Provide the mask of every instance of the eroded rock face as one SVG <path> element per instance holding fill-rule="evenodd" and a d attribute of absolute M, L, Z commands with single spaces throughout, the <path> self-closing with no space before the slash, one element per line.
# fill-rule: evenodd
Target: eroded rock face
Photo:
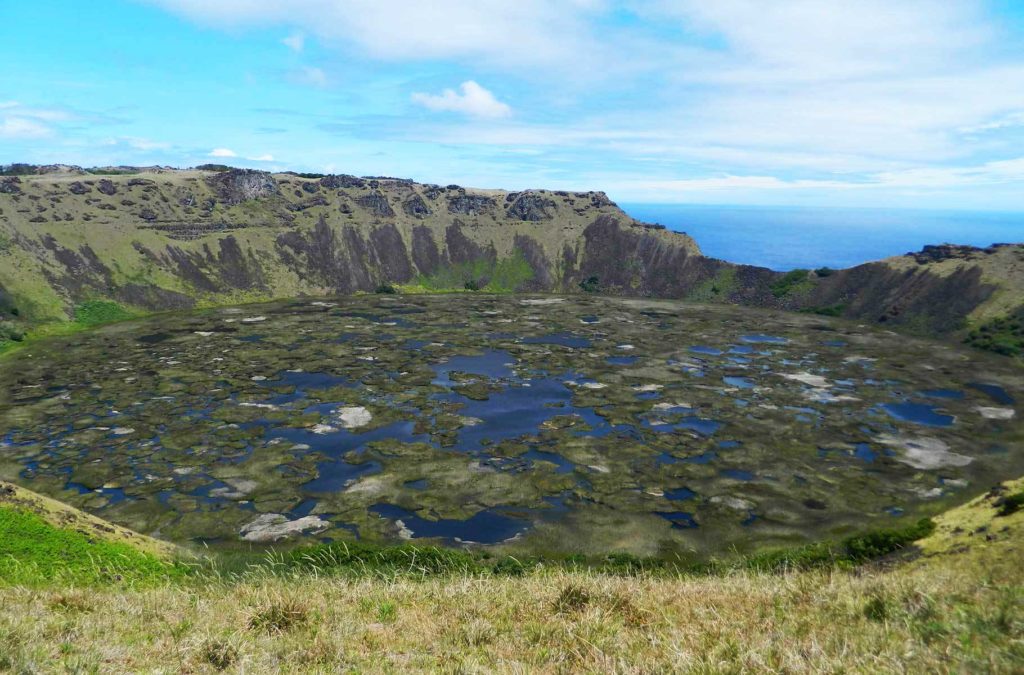
<path fill-rule="evenodd" d="M 516 197 L 507 211 L 508 217 L 519 220 L 535 222 L 552 218 L 551 210 L 555 209 L 555 201 L 539 194 L 526 192 Z"/>
<path fill-rule="evenodd" d="M 395 214 L 386 196 L 379 192 L 358 197 L 354 200 L 358 205 L 367 210 L 376 217 L 394 217 Z"/>
<path fill-rule="evenodd" d="M 233 169 L 212 175 L 206 179 L 207 184 L 215 191 L 221 201 L 232 205 L 255 199 L 279 194 L 279 187 L 276 181 L 270 173 L 262 171 L 246 169 Z"/>
<path fill-rule="evenodd" d="M 328 175 L 320 179 L 320 185 L 329 189 L 358 188 L 364 188 L 367 182 L 355 176 L 347 175 Z"/>
<path fill-rule="evenodd" d="M 106 195 L 111 196 L 117 193 L 117 189 L 115 185 L 111 180 L 107 179 L 101 179 L 98 184 L 97 189 L 101 193 Z"/>
<path fill-rule="evenodd" d="M 20 185 L 21 181 L 17 176 L 12 176 L 0 180 L 0 193 L 7 194 L 21 194 L 22 192 Z"/>
<path fill-rule="evenodd" d="M 242 527 L 239 533 L 243 540 L 255 543 L 270 543 L 279 541 L 302 534 L 308 534 L 322 531 L 330 527 L 329 521 L 324 520 L 317 516 L 308 516 L 293 520 L 289 520 L 284 514 L 268 513 L 260 516 Z"/>
<path fill-rule="evenodd" d="M 418 194 L 414 194 L 403 202 L 403 210 L 409 215 L 420 218 L 429 216 L 432 212 L 424 200 Z"/>
<path fill-rule="evenodd" d="M 459 195 L 448 199 L 448 212 L 452 214 L 471 216 L 481 215 L 492 212 L 496 207 L 496 202 L 492 198 L 480 195 Z"/>

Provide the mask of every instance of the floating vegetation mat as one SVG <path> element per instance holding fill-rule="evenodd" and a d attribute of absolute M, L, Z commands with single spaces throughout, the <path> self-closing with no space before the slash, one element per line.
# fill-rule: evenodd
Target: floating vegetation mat
<path fill-rule="evenodd" d="M 366 296 L 324 301 L 305 300 L 157 316 L 33 345 L 0 363 L 0 475 L 142 532 L 181 542 L 238 547 L 358 538 L 377 541 L 408 539 L 545 553 L 629 551 L 639 554 L 705 556 L 832 537 L 936 511 L 1023 471 L 1024 452 L 1017 400 L 1024 394 L 1022 371 L 997 357 L 821 317 L 649 300 L 470 295 Z"/>

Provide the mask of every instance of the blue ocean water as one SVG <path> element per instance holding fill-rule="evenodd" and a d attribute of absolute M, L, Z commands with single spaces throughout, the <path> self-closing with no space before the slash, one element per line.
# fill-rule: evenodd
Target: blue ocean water
<path fill-rule="evenodd" d="M 918 250 L 927 244 L 953 243 L 986 246 L 995 243 L 1024 242 L 1024 213 L 950 211 L 893 209 L 653 204 L 619 204 L 625 211 L 638 220 L 663 224 L 669 229 L 688 233 L 695 238 L 705 255 L 734 262 L 762 266 L 777 270 L 826 267 L 838 269 Z"/>

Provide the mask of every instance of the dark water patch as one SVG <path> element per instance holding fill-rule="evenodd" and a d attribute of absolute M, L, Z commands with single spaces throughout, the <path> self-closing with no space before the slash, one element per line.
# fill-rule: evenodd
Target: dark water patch
<path fill-rule="evenodd" d="M 718 442 L 717 447 L 724 450 L 727 449 L 733 449 L 741 447 L 742 443 L 737 440 L 724 440 Z"/>
<path fill-rule="evenodd" d="M 421 350 L 431 344 L 429 341 L 423 340 L 413 339 L 409 339 L 402 344 L 401 348 L 407 350 L 416 351 Z"/>
<path fill-rule="evenodd" d="M 508 352 L 504 350 L 487 350 L 481 355 L 461 355 L 453 356 L 443 363 L 430 365 L 436 376 L 432 383 L 450 388 L 454 383 L 450 378 L 450 373 L 459 372 L 486 377 L 495 380 L 509 379 L 515 376 L 512 366 L 517 360 Z"/>
<path fill-rule="evenodd" d="M 989 383 L 982 383 L 974 382 L 967 385 L 968 386 L 982 392 L 998 403 L 1004 405 L 1014 405 L 1015 399 L 1006 392 L 1001 386 Z"/>
<path fill-rule="evenodd" d="M 163 342 L 172 338 L 174 336 L 170 333 L 162 332 L 153 334 L 145 335 L 138 337 L 137 341 L 144 344 L 157 344 Z"/>
<path fill-rule="evenodd" d="M 584 423 L 592 427 L 590 432 L 581 432 L 591 436 L 599 432 L 607 433 L 611 430 L 608 424 L 591 409 L 571 406 L 572 393 L 562 378 L 546 377 L 522 382 L 513 382 L 500 391 L 492 392 L 486 400 L 472 400 L 454 393 L 443 396 L 439 400 L 462 403 L 461 415 L 482 420 L 478 424 L 462 427 L 458 432 L 455 448 L 464 451 L 478 450 L 487 442 L 494 442 L 539 434 L 541 423 L 559 415 L 575 414 L 582 417 Z"/>
<path fill-rule="evenodd" d="M 610 365 L 615 365 L 626 366 L 635 364 L 640 358 L 636 356 L 609 356 L 604 360 Z"/>
<path fill-rule="evenodd" d="M 755 385 L 753 381 L 746 377 L 732 376 L 723 377 L 723 382 L 727 385 L 744 389 L 752 389 Z"/>
<path fill-rule="evenodd" d="M 691 352 L 708 355 L 713 355 L 715 356 L 723 354 L 722 350 L 713 347 L 702 345 L 697 345 L 689 347 L 689 351 Z"/>
<path fill-rule="evenodd" d="M 315 499 L 305 499 L 290 511 L 288 513 L 291 519 L 298 519 L 310 515 L 317 506 L 319 502 Z"/>
<path fill-rule="evenodd" d="M 255 334 L 235 338 L 241 342 L 252 343 L 258 343 L 263 341 L 266 336 L 262 334 Z"/>
<path fill-rule="evenodd" d="M 552 333 L 547 335 L 524 338 L 521 342 L 529 344 L 557 345 L 575 349 L 591 347 L 591 341 L 587 338 L 566 332 L 560 333 Z"/>
<path fill-rule="evenodd" d="M 752 481 L 755 479 L 755 475 L 749 471 L 738 469 L 724 469 L 719 472 L 722 476 L 736 480 L 743 481 Z"/>
<path fill-rule="evenodd" d="M 664 492 L 664 498 L 673 501 L 684 501 L 697 498 L 697 493 L 686 487 L 681 487 L 673 489 Z"/>
<path fill-rule="evenodd" d="M 904 402 L 902 403 L 888 403 L 881 406 L 883 410 L 893 418 L 902 421 L 906 421 L 921 425 L 935 427 L 947 427 L 953 425 L 955 417 L 937 412 L 934 406 L 918 403 Z"/>
<path fill-rule="evenodd" d="M 932 398 L 952 400 L 959 400 L 963 399 L 965 395 L 963 391 L 952 389 L 929 389 L 919 391 L 918 394 L 923 397 Z"/>
<path fill-rule="evenodd" d="M 902 516 L 905 512 L 903 508 L 895 506 L 887 506 L 882 510 L 886 513 L 891 516 L 896 517 Z"/>
<path fill-rule="evenodd" d="M 97 494 L 102 495 L 108 499 L 108 506 L 127 500 L 127 496 L 123 488 L 117 487 L 112 487 L 90 488 L 80 483 L 74 482 L 67 482 L 64 487 L 67 490 L 73 490 L 79 494 Z"/>
<path fill-rule="evenodd" d="M 829 340 L 827 341 L 823 341 L 821 344 L 827 347 L 836 348 L 842 348 L 848 346 L 847 342 L 840 340 Z"/>
<path fill-rule="evenodd" d="M 274 380 L 266 380 L 258 382 L 261 387 L 274 387 L 289 386 L 301 391 L 310 390 L 322 390 L 337 387 L 346 387 L 351 388 L 360 386 L 358 382 L 353 382 L 349 377 L 323 372 L 310 372 L 290 370 L 278 372 Z"/>
<path fill-rule="evenodd" d="M 370 512 L 396 522 L 401 521 L 402 526 L 411 531 L 412 538 L 440 538 L 450 541 L 469 542 L 483 544 L 494 544 L 509 540 L 525 532 L 531 525 L 530 521 L 517 516 L 505 508 L 495 507 L 481 511 L 464 520 L 450 519 L 428 520 L 395 505 L 383 503 L 370 507 Z"/>
<path fill-rule="evenodd" d="M 669 521 L 672 525 L 672 529 L 693 529 L 699 526 L 692 513 L 679 511 L 667 512 L 657 511 L 655 514 Z"/>
<path fill-rule="evenodd" d="M 597 324 L 600 320 L 598 316 L 592 315 L 587 315 L 580 317 L 580 321 L 585 324 Z"/>
<path fill-rule="evenodd" d="M 349 483 L 360 477 L 377 473 L 382 469 L 382 465 L 375 461 L 369 461 L 359 464 L 353 464 L 340 459 L 317 463 L 318 477 L 302 485 L 301 489 L 308 493 L 330 493 L 339 492 L 345 489 Z"/>
<path fill-rule="evenodd" d="M 754 348 L 747 345 L 732 345 L 729 350 L 729 353 L 736 354 L 751 354 L 755 352 Z"/>
<path fill-rule="evenodd" d="M 872 449 L 868 443 L 857 443 L 853 453 L 854 457 L 866 463 L 873 463 L 877 456 L 877 453 Z"/>
<path fill-rule="evenodd" d="M 403 482 L 403 486 L 409 489 L 420 491 L 427 489 L 429 485 L 429 480 L 424 478 Z"/>
<path fill-rule="evenodd" d="M 717 453 L 714 451 L 707 451 L 697 455 L 688 457 L 683 460 L 684 463 L 703 465 L 711 462 L 717 458 Z"/>

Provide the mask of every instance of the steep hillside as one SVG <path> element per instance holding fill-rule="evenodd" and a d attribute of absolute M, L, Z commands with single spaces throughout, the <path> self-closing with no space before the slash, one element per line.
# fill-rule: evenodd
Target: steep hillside
<path fill-rule="evenodd" d="M 403 179 L 276 174 L 247 170 L 132 169 L 91 173 L 72 167 L 21 167 L 24 175 L 0 177 L 0 339 L 18 339 L 27 327 L 76 319 L 88 323 L 133 312 L 203 306 L 297 296 L 397 290 L 442 292 L 454 290 L 591 292 L 724 302 L 822 313 L 879 322 L 926 335 L 976 329 L 989 331 L 974 343 L 1006 353 L 1019 353 L 1024 286 L 1024 245 L 984 249 L 942 246 L 837 272 L 797 270 L 786 274 L 706 258 L 691 237 L 635 221 L 599 192 L 503 191 L 419 184 Z"/>

